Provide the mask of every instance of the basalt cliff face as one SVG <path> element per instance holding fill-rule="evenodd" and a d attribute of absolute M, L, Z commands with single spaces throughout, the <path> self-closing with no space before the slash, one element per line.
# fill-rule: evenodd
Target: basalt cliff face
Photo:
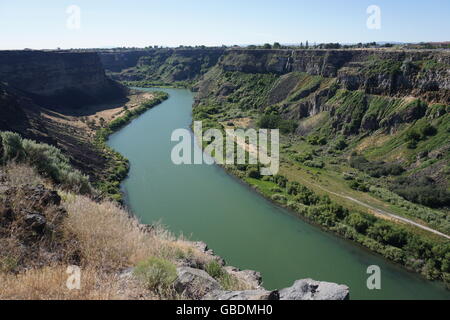
<path fill-rule="evenodd" d="M 263 73 L 286 74 L 292 72 L 302 72 L 312 75 L 330 78 L 337 78 L 339 83 L 347 90 L 363 90 L 367 93 L 391 96 L 401 96 L 408 95 L 419 96 L 430 102 L 450 103 L 450 53 L 442 51 L 392 51 L 370 50 L 239 50 L 227 50 L 218 65 L 225 71 L 235 71 L 247 73 Z"/>
<path fill-rule="evenodd" d="M 144 80 L 164 82 L 189 81 L 197 80 L 212 67 L 216 64 L 226 50 L 222 48 L 180 48 L 176 49 L 164 48 L 154 49 L 131 51 L 100 51 L 99 55 L 105 68 L 113 79 L 125 81 L 140 81 Z"/>
<path fill-rule="evenodd" d="M 55 107 L 62 106 L 79 107 L 84 105 L 108 101 L 125 97 L 126 89 L 106 76 L 98 54 L 85 52 L 80 53 L 74 52 L 25 51 L 0 51 L 0 81 L 6 83 L 11 87 L 21 91 L 39 104 L 50 105 Z"/>
<path fill-rule="evenodd" d="M 170 82 L 176 81 L 197 80 L 214 66 L 226 72 L 234 72 L 284 75 L 294 72 L 300 72 L 327 78 L 335 78 L 342 87 L 349 90 L 362 90 L 369 94 L 402 97 L 408 95 L 423 98 L 426 102 L 450 103 L 450 53 L 446 51 L 428 50 L 378 50 L 372 49 L 354 50 L 262 50 L 254 49 L 192 48 L 168 49 L 161 48 L 156 49 L 129 51 L 99 51 L 100 58 L 105 68 L 115 80 L 136 81 L 146 80 Z"/>

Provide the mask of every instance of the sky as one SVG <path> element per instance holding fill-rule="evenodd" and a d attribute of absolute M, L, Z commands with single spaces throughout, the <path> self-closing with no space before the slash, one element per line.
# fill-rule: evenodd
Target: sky
<path fill-rule="evenodd" d="M 0 49 L 21 49 L 25 48 L 42 49 L 69 48 L 140 47 L 152 45 L 167 46 L 190 45 L 243 45 L 279 42 L 285 44 L 338 42 L 343 43 L 374 42 L 401 42 L 450 41 L 450 0 L 430 0 L 424 1 L 408 0 L 271 0 L 67 0 L 0 0 Z M 366 13 L 370 5 L 378 6 L 380 15 L 373 11 Z M 367 25 L 369 19 L 371 29 Z"/>

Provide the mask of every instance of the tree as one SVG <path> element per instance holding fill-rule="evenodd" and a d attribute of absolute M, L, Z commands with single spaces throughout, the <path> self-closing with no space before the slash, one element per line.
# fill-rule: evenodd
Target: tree
<path fill-rule="evenodd" d="M 270 49 L 273 47 L 268 43 L 267 43 L 263 45 L 263 48 L 266 49 Z"/>
<path fill-rule="evenodd" d="M 281 47 L 280 43 L 276 42 L 273 44 L 273 49 L 280 49 Z"/>

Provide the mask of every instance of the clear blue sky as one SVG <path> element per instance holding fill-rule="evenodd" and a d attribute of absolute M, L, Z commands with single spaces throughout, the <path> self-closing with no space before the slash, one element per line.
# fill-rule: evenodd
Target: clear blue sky
<path fill-rule="evenodd" d="M 61 48 L 158 45 L 168 46 L 189 45 L 220 45 L 272 43 L 276 41 L 283 43 L 318 42 L 336 42 L 347 43 L 381 41 L 396 41 L 409 42 L 450 40 L 450 0 L 408 1 L 404 0 L 245 0 L 47 0 L 0 0 L 0 49 L 43 48 Z M 381 30 L 371 30 L 366 27 L 367 15 L 366 10 L 369 5 L 378 5 L 381 10 Z M 66 10 L 69 5 L 78 5 L 81 10 L 81 29 L 71 30 L 66 27 L 68 16 Z"/>

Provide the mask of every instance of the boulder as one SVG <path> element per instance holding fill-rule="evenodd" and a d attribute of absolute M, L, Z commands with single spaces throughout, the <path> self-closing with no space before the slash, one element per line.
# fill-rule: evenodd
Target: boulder
<path fill-rule="evenodd" d="M 237 291 L 227 291 L 219 290 L 213 291 L 206 295 L 202 300 L 251 300 L 255 301 L 260 300 L 279 300 L 278 291 L 268 291 L 261 289 L 257 290 Z"/>
<path fill-rule="evenodd" d="M 325 282 L 321 282 L 310 279 L 303 279 L 295 282 L 291 287 L 283 289 L 279 291 L 280 300 L 349 300 L 349 288 L 344 285 L 340 285 L 333 283 Z"/>
<path fill-rule="evenodd" d="M 249 288 L 254 289 L 259 289 L 261 288 L 262 278 L 261 273 L 253 270 L 241 270 L 235 267 L 229 266 L 228 266 L 224 268 L 227 273 L 241 281 L 243 283 L 247 284 Z"/>
<path fill-rule="evenodd" d="M 177 274 L 178 276 L 174 284 L 174 288 L 178 293 L 183 295 L 188 298 L 193 299 L 199 299 L 211 292 L 216 290 L 220 290 L 221 288 L 220 284 L 206 272 L 202 270 L 188 267 L 178 267 L 177 270 Z"/>

